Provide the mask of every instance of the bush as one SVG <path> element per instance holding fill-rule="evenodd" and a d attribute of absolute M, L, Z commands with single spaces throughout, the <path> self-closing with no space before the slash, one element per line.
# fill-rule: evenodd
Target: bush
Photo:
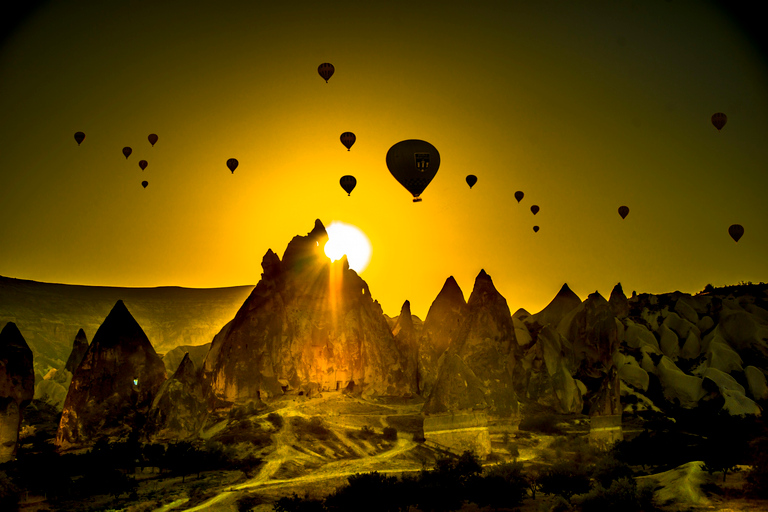
<path fill-rule="evenodd" d="M 390 441 L 396 441 L 398 436 L 397 434 L 397 430 L 395 428 L 391 427 L 385 427 L 383 430 L 383 439 Z"/>
<path fill-rule="evenodd" d="M 523 431 L 530 431 L 553 435 L 559 435 L 563 434 L 562 430 L 557 426 L 558 420 L 556 415 L 548 413 L 543 413 L 524 417 L 521 421 L 518 428 Z"/>
<path fill-rule="evenodd" d="M 281 415 L 275 412 L 273 412 L 268 414 L 267 419 L 277 430 L 281 429 L 284 423 L 284 421 Z"/>
<path fill-rule="evenodd" d="M 636 483 L 632 478 L 621 478 L 611 483 L 609 489 L 605 489 L 602 485 L 598 484 L 585 494 L 574 496 L 572 500 L 575 505 L 579 507 L 582 512 L 605 512 L 609 511 L 638 512 L 645 510 L 638 499 L 638 491 Z"/>
<path fill-rule="evenodd" d="M 585 469 L 582 465 L 577 465 L 570 461 L 563 461 L 555 464 L 549 467 L 541 474 L 540 481 L 541 489 L 544 493 L 560 495 L 569 500 L 572 495 L 585 493 L 589 491 L 590 485 L 590 479 Z"/>

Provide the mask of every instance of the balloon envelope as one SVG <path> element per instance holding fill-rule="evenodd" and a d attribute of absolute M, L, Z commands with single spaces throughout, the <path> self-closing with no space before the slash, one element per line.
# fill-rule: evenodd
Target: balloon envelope
<path fill-rule="evenodd" d="M 518 203 L 523 199 L 524 195 L 525 194 L 521 191 L 516 191 L 514 195 L 514 196 Z"/>
<path fill-rule="evenodd" d="M 534 227 L 533 225 L 533 230 L 534 232 L 538 232 L 539 230 L 539 226 L 535 225 Z"/>
<path fill-rule="evenodd" d="M 142 183 L 141 183 L 144 189 L 145 188 L 148 186 L 148 182 L 146 181 L 142 181 Z"/>
<path fill-rule="evenodd" d="M 79 146 L 82 143 L 85 137 L 85 136 L 84 132 L 81 132 L 79 131 L 75 133 L 74 136 L 75 139 Z"/>
<path fill-rule="evenodd" d="M 421 201 L 420 195 L 429 184 L 437 173 L 440 163 L 440 155 L 436 148 L 431 144 L 423 140 L 409 139 L 397 143 L 388 150 L 386 157 L 386 164 L 390 172 L 400 184 L 408 190 L 414 197 L 413 202 Z"/>
<path fill-rule="evenodd" d="M 122 151 L 122 152 L 126 158 L 127 159 L 130 155 L 132 153 L 132 149 L 129 147 L 124 147 Z"/>
<path fill-rule="evenodd" d="M 341 134 L 340 139 L 342 143 L 349 151 L 351 147 L 356 141 L 356 137 L 354 133 L 350 132 L 345 132 Z"/>
<path fill-rule="evenodd" d="M 148 139 L 151 145 L 154 146 L 154 145 L 158 140 L 158 136 L 155 134 L 150 134 L 148 137 Z"/>
<path fill-rule="evenodd" d="M 723 128 L 727 121 L 727 116 L 723 113 L 719 112 L 712 115 L 711 120 L 712 124 L 720 131 Z"/>
<path fill-rule="evenodd" d="M 728 228 L 728 232 L 735 242 L 738 242 L 744 233 L 744 227 L 738 224 L 734 224 Z"/>
<path fill-rule="evenodd" d="M 235 169 L 238 167 L 239 163 L 237 159 L 231 158 L 227 160 L 226 164 L 232 173 L 234 173 Z"/>
<path fill-rule="evenodd" d="M 139 163 L 139 167 L 143 170 L 141 171 L 145 170 L 148 165 L 148 162 L 145 160 L 140 160 Z"/>
<path fill-rule="evenodd" d="M 466 177 L 466 181 L 470 188 L 470 189 L 475 185 L 477 181 L 477 177 L 474 175 L 469 175 Z"/>
<path fill-rule="evenodd" d="M 341 186 L 350 196 L 352 191 L 356 185 L 356 178 L 350 175 L 341 176 L 340 183 Z"/>
<path fill-rule="evenodd" d="M 532 205 L 530 209 L 535 216 L 539 211 L 540 210 L 539 206 L 535 205 Z"/>
<path fill-rule="evenodd" d="M 318 70 L 319 75 L 327 82 L 334 73 L 335 69 L 333 65 L 329 63 L 323 63 L 319 65 Z"/>
<path fill-rule="evenodd" d="M 629 208 L 626 206 L 620 206 L 618 209 L 619 214 L 622 218 L 623 220 L 627 216 L 629 212 Z"/>

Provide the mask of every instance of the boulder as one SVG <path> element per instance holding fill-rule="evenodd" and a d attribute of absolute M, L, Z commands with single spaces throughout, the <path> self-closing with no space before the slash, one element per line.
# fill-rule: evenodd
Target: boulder
<path fill-rule="evenodd" d="M 56 437 L 56 444 L 59 448 L 64 449 L 91 445 L 100 439 L 123 439 L 144 424 L 148 410 L 159 388 L 166 379 L 165 367 L 142 329 L 122 301 L 118 300 L 97 331 L 82 361 L 75 371 L 64 404 L 62 415 Z"/>
<path fill-rule="evenodd" d="M 698 377 L 687 375 L 675 365 L 673 361 L 664 355 L 656 369 L 656 373 L 659 378 L 665 398 L 671 401 L 677 400 L 683 408 L 692 408 L 697 405 L 699 400 L 705 396 L 705 392 L 702 386 L 702 379 Z"/>
<path fill-rule="evenodd" d="M 754 400 L 764 400 L 768 399 L 768 386 L 766 382 L 766 377 L 763 371 L 753 366 L 748 366 L 744 368 L 745 377 L 746 377 L 750 394 Z"/>
<path fill-rule="evenodd" d="M 676 313 L 682 318 L 694 325 L 698 322 L 699 318 L 697 313 L 693 307 L 683 298 L 681 298 L 675 303 L 674 312 Z"/>
<path fill-rule="evenodd" d="M 722 393 L 725 400 L 722 410 L 727 412 L 732 416 L 741 416 L 752 415 L 759 416 L 761 413 L 760 407 L 753 401 L 745 396 L 744 394 L 734 390 L 726 390 Z"/>
<path fill-rule="evenodd" d="M 10 461 L 15 457 L 18 441 L 19 431 L 23 417 L 24 410 L 31 401 L 34 395 L 34 384 L 33 354 L 15 323 L 9 321 L 0 332 L 0 464 Z"/>
<path fill-rule="evenodd" d="M 745 394 L 745 390 L 743 386 L 738 383 L 732 376 L 715 368 L 707 368 L 704 372 L 702 385 L 705 390 L 716 391 L 723 393 L 727 390 L 731 391 L 735 391 L 743 395 Z"/>
<path fill-rule="evenodd" d="M 714 322 L 710 316 L 702 316 L 699 320 L 696 325 L 700 332 L 703 333 L 707 332 L 715 326 Z"/>
<path fill-rule="evenodd" d="M 644 326 L 640 324 L 633 324 L 628 325 L 625 332 L 625 343 L 631 348 L 639 349 L 645 346 L 651 346 L 656 352 L 660 352 L 659 344 L 653 333 Z"/>
<path fill-rule="evenodd" d="M 619 377 L 622 381 L 644 391 L 647 391 L 649 384 L 649 374 L 644 369 L 637 365 L 626 364 L 618 367 Z"/>
<path fill-rule="evenodd" d="M 733 350 L 729 344 L 722 338 L 716 335 L 709 342 L 705 354 L 704 368 L 715 368 L 725 373 L 729 373 L 733 371 L 742 371 L 742 359 L 737 352 Z"/>
<path fill-rule="evenodd" d="M 675 332 L 680 339 L 685 339 L 692 330 L 700 337 L 700 333 L 695 325 L 687 320 L 680 317 L 676 312 L 669 312 L 664 320 L 662 325 L 666 326 Z"/>
<path fill-rule="evenodd" d="M 660 339 L 659 343 L 662 353 L 673 361 L 677 361 L 680 351 L 679 342 L 678 337 L 675 332 L 668 328 L 666 324 L 662 324 L 659 329 L 658 332 Z"/>
<path fill-rule="evenodd" d="M 683 343 L 682 347 L 680 350 L 680 357 L 684 359 L 694 359 L 698 357 L 701 353 L 701 344 L 698 336 L 695 331 L 691 330 Z"/>

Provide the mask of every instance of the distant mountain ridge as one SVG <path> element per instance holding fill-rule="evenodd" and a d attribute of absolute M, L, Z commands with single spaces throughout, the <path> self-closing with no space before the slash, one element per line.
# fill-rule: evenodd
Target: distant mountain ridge
<path fill-rule="evenodd" d="M 56 284 L 0 276 L 0 326 L 12 321 L 17 325 L 34 354 L 35 369 L 38 376 L 43 375 L 51 368 L 62 368 L 69 355 L 78 330 L 82 328 L 90 341 L 117 300 L 122 300 L 128 305 L 158 353 L 164 353 L 180 345 L 202 345 L 211 342 L 216 333 L 232 318 L 253 289 L 253 285 L 204 289 L 176 287 L 133 288 Z"/>

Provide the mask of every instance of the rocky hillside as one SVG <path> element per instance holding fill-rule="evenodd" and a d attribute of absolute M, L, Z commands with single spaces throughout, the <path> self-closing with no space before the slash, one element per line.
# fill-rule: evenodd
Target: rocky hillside
<path fill-rule="evenodd" d="M 81 328 L 90 340 L 117 300 L 123 300 L 144 330 L 158 353 L 164 353 L 180 345 L 202 345 L 211 342 L 214 336 L 233 316 L 254 286 L 242 286 L 225 288 L 197 289 L 174 287 L 144 288 L 130 288 L 62 285 L 15 279 L 0 276 L 0 326 L 13 321 L 18 327 L 34 354 L 36 375 L 39 381 L 52 368 L 63 368 L 72 349 L 73 340 Z"/>

